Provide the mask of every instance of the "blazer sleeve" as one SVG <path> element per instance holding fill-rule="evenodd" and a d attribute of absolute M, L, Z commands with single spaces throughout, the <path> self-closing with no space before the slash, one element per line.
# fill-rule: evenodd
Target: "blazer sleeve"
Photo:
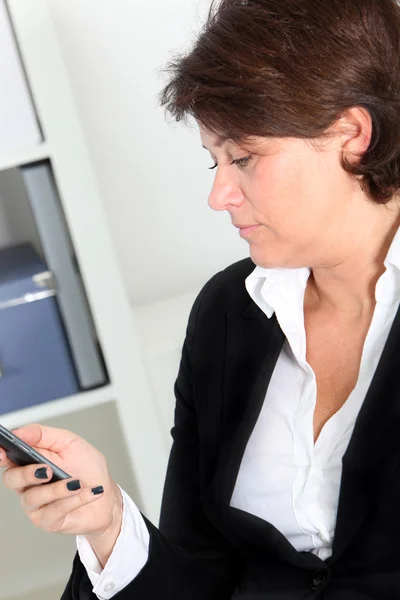
<path fill-rule="evenodd" d="M 137 576 L 114 597 L 120 600 L 189 600 L 228 600 L 236 589 L 241 568 L 241 562 L 239 556 L 230 544 L 206 517 L 200 503 L 199 443 L 196 412 L 193 404 L 192 381 L 192 349 L 197 317 L 203 301 L 217 283 L 220 273 L 216 273 L 206 284 L 196 298 L 189 316 L 179 369 L 174 389 L 176 399 L 174 425 L 171 431 L 173 442 L 169 459 L 163 494 L 159 529 L 142 514 L 150 534 L 149 556 L 147 562 Z M 73 570 L 61 600 L 98 600 L 92 591 L 92 585 L 77 553 L 73 563 Z"/>

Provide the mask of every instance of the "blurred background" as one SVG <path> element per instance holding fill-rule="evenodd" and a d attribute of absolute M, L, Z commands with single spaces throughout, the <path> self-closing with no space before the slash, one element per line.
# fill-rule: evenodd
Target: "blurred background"
<path fill-rule="evenodd" d="M 210 0 L 158 0 L 149 3 L 136 0 L 7 0 L 0 0 L 0 82 L 3 98 L 0 102 L 0 423 L 10 429 L 33 421 L 76 431 L 106 454 L 112 475 L 153 521 L 157 521 L 173 420 L 175 382 L 190 308 L 203 285 L 214 273 L 249 255 L 248 246 L 231 225 L 229 214 L 213 212 L 206 203 L 213 179 L 212 160 L 201 144 L 197 129 L 168 121 L 156 98 L 166 79 L 163 69 L 174 54 L 190 47 L 204 22 Z M 76 547 L 75 539 L 47 534 L 34 529 L 20 509 L 17 498 L 0 487 L 2 547 L 0 551 L 0 599 L 46 600 L 59 598 L 69 576 Z"/>
<path fill-rule="evenodd" d="M 70 0 L 66 3 L 58 0 L 48 0 L 74 98 L 107 214 L 108 220 L 131 301 L 134 305 L 147 304 L 199 290 L 200 285 L 219 269 L 248 255 L 247 245 L 232 228 L 229 216 L 212 211 L 207 205 L 207 198 L 214 174 L 206 169 L 214 163 L 201 145 L 197 129 L 165 121 L 163 110 L 157 106 L 157 96 L 165 79 L 162 70 L 171 56 L 190 47 L 205 19 L 211 0 L 159 0 L 151 3 L 128 0 Z"/>

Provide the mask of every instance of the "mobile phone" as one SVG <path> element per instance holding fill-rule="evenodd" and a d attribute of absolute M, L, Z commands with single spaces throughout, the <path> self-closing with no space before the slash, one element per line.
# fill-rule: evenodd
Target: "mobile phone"
<path fill-rule="evenodd" d="M 32 464 L 46 464 L 52 469 L 53 473 L 52 479 L 44 483 L 52 483 L 60 480 L 72 478 L 71 476 L 42 455 L 33 448 L 24 442 L 14 434 L 0 424 L 0 445 L 5 451 L 9 459 L 19 466 L 24 466 Z"/>

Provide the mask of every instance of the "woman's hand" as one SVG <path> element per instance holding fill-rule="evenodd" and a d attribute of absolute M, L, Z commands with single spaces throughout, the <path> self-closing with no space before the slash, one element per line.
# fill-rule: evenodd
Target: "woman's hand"
<path fill-rule="evenodd" d="M 67 430 L 33 424 L 12 430 L 14 434 L 72 476 L 70 479 L 42 485 L 52 478 L 52 470 L 46 464 L 18 467 L 8 459 L 4 450 L 0 448 L 0 467 L 6 467 L 3 477 L 5 487 L 18 494 L 23 509 L 33 524 L 44 531 L 87 536 L 103 566 L 111 553 L 121 528 L 123 508 L 120 489 L 110 477 L 105 457 L 94 447 L 83 439 Z M 48 470 L 46 479 L 40 477 L 41 468 Z M 80 489 L 70 490 L 67 483 L 74 482 L 70 487 L 75 488 L 80 484 Z"/>

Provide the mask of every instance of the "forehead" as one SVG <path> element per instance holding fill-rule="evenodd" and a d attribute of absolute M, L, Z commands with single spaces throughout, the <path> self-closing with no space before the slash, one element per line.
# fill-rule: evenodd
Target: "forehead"
<path fill-rule="evenodd" d="M 198 126 L 203 147 L 211 152 L 218 149 L 222 149 L 222 151 L 242 150 L 262 154 L 278 150 L 284 142 L 283 138 L 261 137 L 250 136 L 240 143 L 235 141 L 230 137 L 214 133 L 208 130 L 203 126 Z"/>
<path fill-rule="evenodd" d="M 207 148 L 220 148 L 229 142 L 234 143 L 228 137 L 223 135 L 219 135 L 209 131 L 205 127 L 200 125 L 199 128 L 200 135 L 203 145 Z"/>

